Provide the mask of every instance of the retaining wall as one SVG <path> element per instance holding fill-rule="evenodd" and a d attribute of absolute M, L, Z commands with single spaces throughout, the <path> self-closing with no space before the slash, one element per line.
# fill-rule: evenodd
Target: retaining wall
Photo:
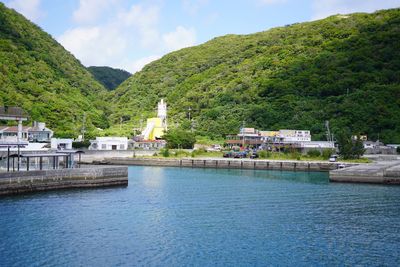
<path fill-rule="evenodd" d="M 93 168 L 69 169 L 54 170 L 28 171 L 0 173 L 0 195 L 16 194 L 20 193 L 40 191 L 59 189 L 76 188 L 87 188 L 111 186 L 124 186 L 128 185 L 128 167 L 95 167 Z"/>
<path fill-rule="evenodd" d="M 157 159 L 135 158 L 111 158 L 103 161 L 103 164 L 118 165 L 131 165 L 154 166 L 188 167 L 199 168 L 216 168 L 239 169 L 277 170 L 304 171 L 328 171 L 338 169 L 339 167 L 345 167 L 357 165 L 353 163 L 346 163 L 346 164 L 335 162 L 314 162 L 292 161 L 255 160 L 247 159 Z"/>

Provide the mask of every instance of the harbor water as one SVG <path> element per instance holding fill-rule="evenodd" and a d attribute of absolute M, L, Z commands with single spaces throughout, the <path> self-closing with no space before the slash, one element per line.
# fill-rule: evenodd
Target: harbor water
<path fill-rule="evenodd" d="M 400 266 L 400 187 L 394 186 L 328 183 L 328 173 L 248 170 L 200 169 L 137 166 L 129 168 L 129 186 L 101 189 L 56 191 L 5 197 L 0 197 L 0 266 L 272 266 L 343 266 Z"/>

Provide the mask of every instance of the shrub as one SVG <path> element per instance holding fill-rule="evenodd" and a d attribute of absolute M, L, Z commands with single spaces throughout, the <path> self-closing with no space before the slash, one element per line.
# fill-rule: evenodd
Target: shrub
<path fill-rule="evenodd" d="M 271 157 L 271 152 L 263 150 L 259 151 L 257 153 L 260 159 L 261 158 L 263 159 Z"/>
<path fill-rule="evenodd" d="M 84 141 L 80 142 L 74 142 L 73 141 L 72 146 L 74 149 L 87 148 L 90 146 L 90 141 Z"/>
<path fill-rule="evenodd" d="M 207 152 L 207 150 L 203 148 L 198 148 L 200 149 L 196 149 L 191 152 L 191 157 L 196 157 L 198 155 L 206 154 Z"/>
<path fill-rule="evenodd" d="M 175 156 L 179 157 L 180 156 L 185 156 L 185 157 L 189 156 L 189 153 L 186 151 L 182 150 L 178 150 L 176 151 L 175 152 Z"/>
<path fill-rule="evenodd" d="M 299 152 L 295 151 L 296 152 L 293 152 L 289 154 L 289 158 L 292 159 L 300 160 L 301 158 L 301 154 Z"/>
<path fill-rule="evenodd" d="M 308 156 L 311 157 L 317 157 L 321 156 L 321 152 L 319 150 L 313 149 L 311 151 L 310 149 L 307 153 Z"/>
<path fill-rule="evenodd" d="M 334 149 L 325 149 L 324 151 L 323 149 L 322 156 L 324 160 L 325 160 L 329 159 L 332 154 L 334 153 Z"/>
<path fill-rule="evenodd" d="M 167 148 L 163 149 L 162 150 L 161 148 L 160 153 L 163 157 L 169 157 L 170 156 L 169 149 Z"/>

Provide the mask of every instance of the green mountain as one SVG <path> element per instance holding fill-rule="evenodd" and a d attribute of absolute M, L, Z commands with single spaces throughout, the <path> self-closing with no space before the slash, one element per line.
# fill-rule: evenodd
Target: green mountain
<path fill-rule="evenodd" d="M 102 66 L 92 66 L 87 69 L 93 74 L 94 78 L 102 84 L 109 90 L 113 90 L 119 86 L 122 82 L 129 78 L 132 74 L 124 70 L 111 68 L 112 67 Z"/>
<path fill-rule="evenodd" d="M 332 16 L 322 20 L 285 26 L 249 35 L 229 35 L 214 39 L 204 44 L 171 53 L 148 65 L 141 71 L 136 73 L 118 87 L 113 93 L 113 103 L 117 108 L 112 116 L 114 123 L 120 118 L 129 115 L 133 124 L 138 124 L 142 112 L 146 115 L 154 114 L 154 108 L 161 97 L 168 101 L 170 124 L 178 123 L 183 127 L 189 127 L 188 112 L 190 107 L 195 129 L 199 135 L 220 135 L 237 132 L 244 120 L 246 127 L 256 127 L 262 129 L 311 129 L 314 138 L 324 140 L 325 136 L 324 121 L 329 120 L 334 134 L 346 128 L 355 133 L 366 134 L 373 139 L 379 138 L 384 141 L 400 143 L 400 9 L 392 9 L 369 14 L 362 13 Z"/>
<path fill-rule="evenodd" d="M 107 107 L 106 102 L 102 100 L 107 92 L 105 88 L 92 77 L 85 67 L 48 34 L 13 10 L 7 8 L 0 2 L 0 105 L 19 106 L 25 109 L 30 115 L 32 120 L 44 121 L 60 136 L 75 136 L 80 132 L 83 122 L 83 116 L 87 117 L 85 124 L 87 131 L 92 132 L 96 127 L 103 128 L 108 128 Z"/>

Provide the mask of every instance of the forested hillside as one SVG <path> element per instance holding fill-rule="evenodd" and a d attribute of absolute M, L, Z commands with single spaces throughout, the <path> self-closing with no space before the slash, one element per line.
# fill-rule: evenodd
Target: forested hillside
<path fill-rule="evenodd" d="M 32 120 L 44 121 L 60 136 L 77 136 L 81 129 L 84 115 L 86 113 L 86 127 L 89 132 L 93 131 L 95 127 L 108 128 L 107 106 L 103 100 L 106 89 L 93 78 L 86 68 L 48 34 L 13 10 L 7 8 L 0 2 L 0 106 L 6 105 L 23 107 L 30 115 Z"/>
<path fill-rule="evenodd" d="M 394 9 L 368 14 L 336 15 L 323 20 L 291 25 L 249 35 L 229 35 L 211 40 L 205 44 L 171 53 L 145 67 L 142 71 L 135 74 L 113 92 L 113 102 L 116 108 L 112 118 L 116 122 L 123 116 L 131 118 L 131 123 L 138 124 L 141 113 L 152 114 L 158 98 L 166 98 L 170 109 L 169 116 L 170 122 L 178 123 L 183 127 L 189 127 L 188 112 L 190 107 L 194 127 L 199 135 L 220 135 L 237 132 L 244 121 L 247 127 L 256 127 L 262 129 L 279 129 L 286 128 L 311 129 L 314 139 L 324 139 L 324 121 L 329 120 L 334 132 L 349 128 L 353 133 L 368 134 L 371 139 L 375 139 L 379 136 L 382 141 L 400 143 L 400 9 Z"/>
<path fill-rule="evenodd" d="M 131 73 L 128 72 L 124 70 L 111 68 L 112 67 L 100 66 L 92 66 L 87 68 L 91 72 L 95 79 L 105 86 L 108 90 L 113 90 L 118 87 L 121 83 L 131 76 Z"/>

